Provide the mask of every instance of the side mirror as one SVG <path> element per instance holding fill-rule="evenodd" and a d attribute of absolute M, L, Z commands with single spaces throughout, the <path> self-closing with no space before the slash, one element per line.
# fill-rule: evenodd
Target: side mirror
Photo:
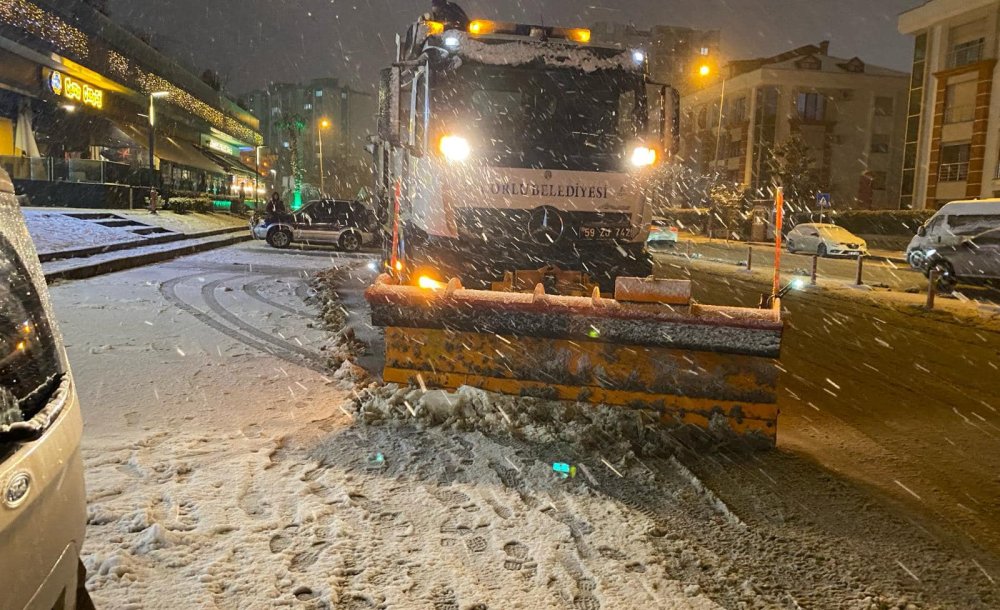
<path fill-rule="evenodd" d="M 927 231 L 926 226 L 922 225 L 918 228 L 917 233 L 917 235 L 921 237 L 925 237 L 927 235 Z"/>

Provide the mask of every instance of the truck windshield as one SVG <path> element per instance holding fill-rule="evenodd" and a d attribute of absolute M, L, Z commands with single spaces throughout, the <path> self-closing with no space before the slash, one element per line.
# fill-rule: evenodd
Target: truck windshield
<path fill-rule="evenodd" d="M 621 169 L 627 143 L 635 140 L 645 127 L 645 94 L 641 77 L 623 72 L 600 71 L 588 74 L 577 70 L 533 70 L 517 68 L 466 66 L 448 75 L 436 85 L 432 105 L 432 115 L 439 119 L 438 128 L 445 131 L 462 130 L 472 143 L 474 154 L 491 165 L 506 167 L 592 171 L 613 171 Z"/>

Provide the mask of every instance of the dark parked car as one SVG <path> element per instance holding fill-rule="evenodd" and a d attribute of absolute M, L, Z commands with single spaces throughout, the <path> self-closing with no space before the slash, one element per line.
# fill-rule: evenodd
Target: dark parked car
<path fill-rule="evenodd" d="M 376 233 L 374 215 L 358 201 L 324 199 L 310 201 L 299 210 L 282 218 L 266 217 L 251 222 L 251 231 L 255 239 L 262 239 L 275 248 L 285 248 L 296 242 L 311 244 L 327 244 L 334 245 L 345 251 L 352 252 L 374 242 Z"/>
<path fill-rule="evenodd" d="M 957 283 L 984 284 L 1000 285 L 1000 227 L 983 232 L 971 237 L 963 237 L 959 243 L 941 247 L 927 251 L 925 273 L 929 276 L 931 269 L 937 273 L 938 288 L 943 291 L 951 291 Z"/>

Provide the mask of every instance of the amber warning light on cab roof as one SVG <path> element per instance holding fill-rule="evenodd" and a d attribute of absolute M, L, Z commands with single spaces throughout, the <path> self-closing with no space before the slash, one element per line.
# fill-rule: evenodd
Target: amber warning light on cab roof
<path fill-rule="evenodd" d="M 469 34 L 475 36 L 484 36 L 494 34 L 522 36 L 549 39 L 562 39 L 584 44 L 589 43 L 591 39 L 591 30 L 584 28 L 561 28 L 511 23 L 477 19 L 469 22 L 467 29 Z"/>

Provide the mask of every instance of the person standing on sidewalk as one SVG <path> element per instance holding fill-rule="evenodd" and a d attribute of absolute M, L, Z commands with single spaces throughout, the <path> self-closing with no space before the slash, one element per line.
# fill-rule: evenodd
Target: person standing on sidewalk
<path fill-rule="evenodd" d="M 151 214 L 157 214 L 158 202 L 159 197 L 156 189 L 151 187 L 149 198 L 149 210 Z"/>

